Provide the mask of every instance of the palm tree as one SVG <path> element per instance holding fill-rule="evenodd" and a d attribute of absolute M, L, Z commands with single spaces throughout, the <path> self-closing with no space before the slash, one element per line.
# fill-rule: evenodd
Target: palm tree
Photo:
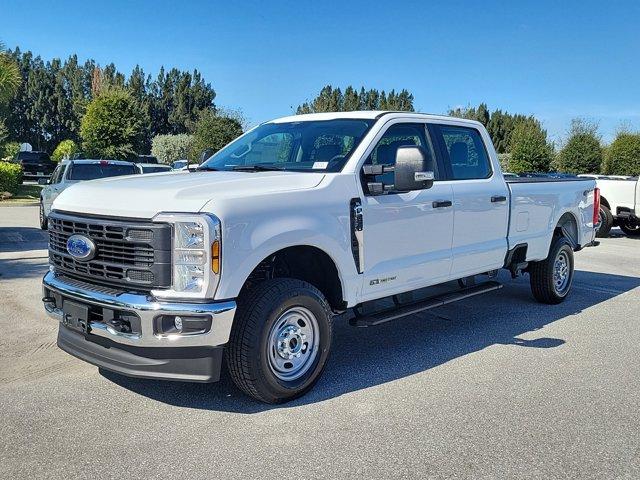
<path fill-rule="evenodd" d="M 0 107 L 7 104 L 13 97 L 16 93 L 22 79 L 21 73 L 18 65 L 12 57 L 5 52 L 4 44 L 0 41 Z"/>

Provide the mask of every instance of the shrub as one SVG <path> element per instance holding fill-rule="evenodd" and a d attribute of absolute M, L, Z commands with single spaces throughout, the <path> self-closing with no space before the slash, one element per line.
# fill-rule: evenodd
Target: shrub
<path fill-rule="evenodd" d="M 629 175 L 631 176 L 640 175 L 640 134 L 636 134 L 627 132 L 621 132 L 607 149 L 604 167 L 604 173 L 618 175 Z"/>
<path fill-rule="evenodd" d="M 5 157 L 13 158 L 19 151 L 21 145 L 17 142 L 8 142 L 0 147 L 0 157 L 4 158 Z"/>
<path fill-rule="evenodd" d="M 242 126 L 239 121 L 233 118 L 217 116 L 211 111 L 206 111 L 201 114 L 196 124 L 191 152 L 190 158 L 195 161 L 199 162 L 201 160 L 200 156 L 204 150 L 211 150 L 215 153 L 243 133 Z"/>
<path fill-rule="evenodd" d="M 523 121 L 516 125 L 511 135 L 510 146 L 510 151 L 511 157 L 509 163 L 509 171 L 513 173 L 538 172 L 544 173 L 549 171 L 553 157 L 553 149 L 551 145 L 547 140 L 547 135 L 546 131 L 542 129 L 540 123 L 535 120 Z"/>
<path fill-rule="evenodd" d="M 64 159 L 69 159 L 75 154 L 79 152 L 80 150 L 77 144 L 72 140 L 62 140 L 55 149 L 52 154 L 52 160 L 58 162 Z"/>
<path fill-rule="evenodd" d="M 187 159 L 191 151 L 194 139 L 192 135 L 184 134 L 177 134 L 175 135 L 158 135 L 153 138 L 152 143 L 151 154 L 156 157 L 161 163 L 169 164 L 177 160 L 183 159 Z"/>
<path fill-rule="evenodd" d="M 111 88 L 102 92 L 90 102 L 81 123 L 81 136 L 83 140 L 83 150 L 88 158 L 131 159 L 140 151 L 144 140 L 144 134 L 145 116 L 138 102 L 126 91 L 116 88 Z"/>
<path fill-rule="evenodd" d="M 4 192 L 6 191 L 15 194 L 22 182 L 22 169 L 20 165 L 13 163 L 2 161 L 0 161 L 0 192 Z"/>
<path fill-rule="evenodd" d="M 601 171 L 603 159 L 603 151 L 597 131 L 597 125 L 578 119 L 573 119 L 571 128 L 568 139 L 566 143 L 559 153 L 557 160 L 556 168 L 562 172 L 579 174 L 584 173 L 598 173 Z"/>

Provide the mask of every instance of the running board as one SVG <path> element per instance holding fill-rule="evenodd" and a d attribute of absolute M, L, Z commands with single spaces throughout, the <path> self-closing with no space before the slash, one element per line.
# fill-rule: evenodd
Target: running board
<path fill-rule="evenodd" d="M 495 281 L 489 281 L 483 283 L 456 291 L 432 297 L 422 301 L 402 306 L 389 310 L 384 310 L 375 314 L 351 318 L 349 322 L 352 326 L 361 327 L 368 327 L 377 325 L 403 317 L 419 313 L 430 309 L 448 304 L 502 288 L 502 284 Z"/>

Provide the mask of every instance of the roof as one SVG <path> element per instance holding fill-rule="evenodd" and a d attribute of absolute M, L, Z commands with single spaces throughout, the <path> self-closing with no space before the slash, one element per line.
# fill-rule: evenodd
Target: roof
<path fill-rule="evenodd" d="M 383 118 L 387 119 L 392 118 L 413 118 L 421 120 L 433 120 L 440 121 L 447 120 L 449 121 L 454 120 L 461 123 L 467 123 L 475 125 L 480 125 L 477 121 L 454 117 L 413 112 L 385 111 L 351 111 L 347 112 L 329 112 L 294 115 L 275 119 L 266 123 L 278 123 L 308 121 L 316 121 L 340 119 L 374 119 Z"/>
<path fill-rule="evenodd" d="M 130 165 L 133 163 L 131 162 L 119 160 L 99 159 L 77 159 L 73 160 L 67 159 L 60 163 L 64 163 L 85 164 L 93 164 L 101 162 L 109 162 L 110 164 L 123 165 Z"/>

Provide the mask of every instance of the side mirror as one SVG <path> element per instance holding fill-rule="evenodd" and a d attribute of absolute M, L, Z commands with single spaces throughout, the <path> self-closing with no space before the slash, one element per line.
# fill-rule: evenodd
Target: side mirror
<path fill-rule="evenodd" d="M 48 185 L 50 183 L 50 179 L 44 178 L 39 178 L 38 180 L 38 184 L 41 185 Z"/>
<path fill-rule="evenodd" d="M 395 168 L 394 190 L 404 192 L 431 188 L 434 180 L 434 172 L 428 169 L 428 164 L 426 155 L 424 151 L 421 147 L 413 146 L 401 146 L 397 148 Z"/>

